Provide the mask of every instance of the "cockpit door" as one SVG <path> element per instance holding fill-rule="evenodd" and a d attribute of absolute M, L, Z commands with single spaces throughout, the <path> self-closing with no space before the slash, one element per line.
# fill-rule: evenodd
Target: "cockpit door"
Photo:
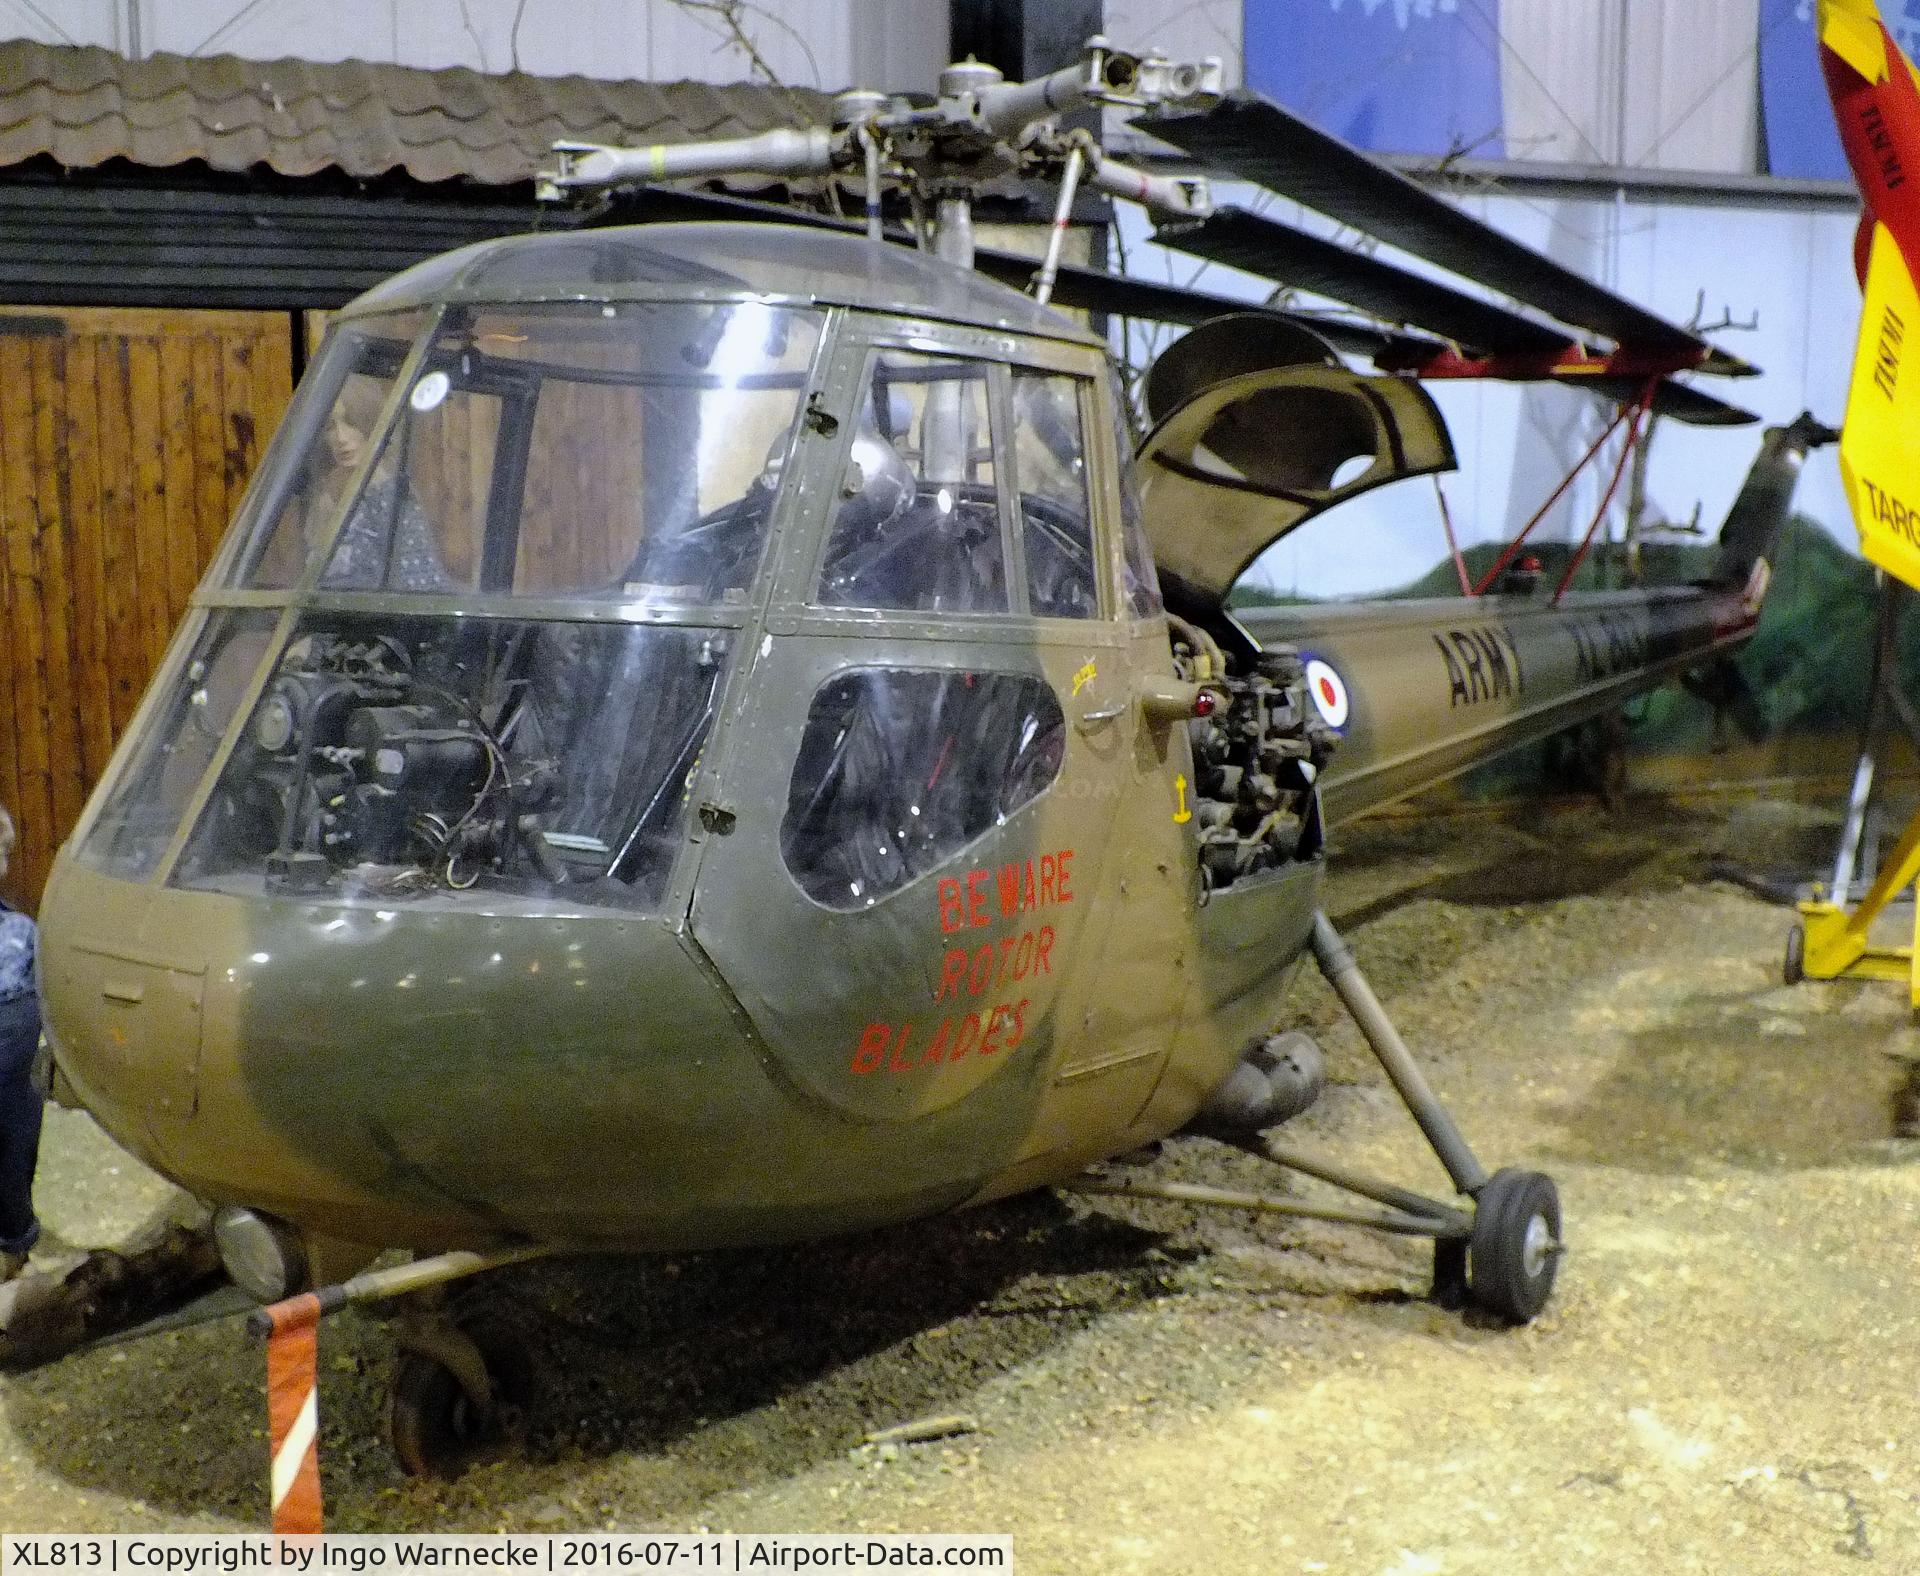
<path fill-rule="evenodd" d="M 848 1142 L 878 1193 L 972 1188 L 1017 1149 L 1053 1065 L 1061 1002 L 1090 936 L 1119 790 L 1125 738 L 1094 713 L 1124 709 L 1129 691 L 1127 632 L 1090 502 L 1087 441 L 1099 355 L 1062 345 L 1032 365 L 1015 365 L 1004 337 L 944 331 L 940 344 L 876 335 L 847 342 L 823 406 L 835 419 L 833 440 L 814 432 L 801 459 L 817 500 L 814 529 L 789 533 L 771 602 L 712 781 L 714 797 L 691 913 L 692 933 L 731 987 L 786 1079 L 854 1120 Z M 919 1135 L 902 1147 L 897 1123 Z"/>
<path fill-rule="evenodd" d="M 1130 445 L 1117 385 L 1109 385 L 1098 436 L 1112 446 L 1102 476 L 1118 542 L 1114 543 L 1127 645 L 1109 658 L 1116 681 L 1103 704 L 1082 715 L 1080 727 L 1105 729 L 1104 746 L 1110 753 L 1103 788 L 1113 796 L 1115 815 L 1100 883 L 1092 892 L 1095 921 L 1060 1010 L 1070 1035 L 1013 1169 L 993 1183 L 997 1192 L 1070 1173 L 1123 1145 L 1128 1130 L 1146 1120 L 1192 994 L 1197 942 L 1192 921 L 1199 890 L 1192 820 L 1192 758 L 1185 724 L 1147 715 L 1142 691 L 1175 676 L 1158 583 L 1132 473 L 1125 467 Z"/>

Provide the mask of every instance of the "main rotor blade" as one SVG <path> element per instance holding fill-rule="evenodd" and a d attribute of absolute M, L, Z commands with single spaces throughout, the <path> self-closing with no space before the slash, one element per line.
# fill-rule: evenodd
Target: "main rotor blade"
<path fill-rule="evenodd" d="M 1289 311 L 1206 292 L 1062 263 L 1051 300 L 1055 306 L 1152 320 L 1192 327 L 1225 315 L 1262 311 L 1302 326 L 1341 351 L 1376 357 L 1392 351 L 1411 357 L 1442 351 L 1441 344 L 1330 316 Z M 1038 267 L 1034 258 L 995 249 L 979 248 L 975 260 L 978 271 L 1014 287 L 1023 289 Z"/>
<path fill-rule="evenodd" d="M 1205 112 L 1139 117 L 1130 124 L 1228 173 L 1257 183 L 1573 325 L 1605 335 L 1636 351 L 1690 350 L 1700 354 L 1699 370 L 1726 375 L 1752 375 L 1758 369 L 1525 246 L 1335 137 L 1257 94 L 1239 91 Z"/>
<path fill-rule="evenodd" d="M 1572 338 L 1568 331 L 1531 319 L 1510 309 L 1262 215 L 1229 206 L 1200 221 L 1164 227 L 1155 234 L 1155 242 L 1355 305 L 1389 320 L 1407 323 L 1484 352 L 1552 353 L 1566 349 Z"/>
<path fill-rule="evenodd" d="M 1052 302 L 1066 308 L 1193 326 L 1224 315 L 1262 310 L 1298 323 L 1342 351 L 1373 357 L 1391 352 L 1405 362 L 1418 362 L 1445 349 L 1442 344 L 1333 317 L 1284 311 L 1184 287 L 1062 263 Z M 737 218 L 862 234 L 864 224 L 752 199 L 664 186 L 646 186 L 614 194 L 595 223 L 664 222 L 677 219 Z M 979 271 L 1019 290 L 1027 287 L 1041 264 L 1035 257 L 982 246 L 974 258 Z M 888 227 L 886 240 L 911 248 L 914 239 L 904 228 Z"/>

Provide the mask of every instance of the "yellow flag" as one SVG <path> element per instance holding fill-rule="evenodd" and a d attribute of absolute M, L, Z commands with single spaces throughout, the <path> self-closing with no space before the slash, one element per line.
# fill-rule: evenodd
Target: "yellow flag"
<path fill-rule="evenodd" d="M 1840 443 L 1840 464 L 1865 557 L 1912 587 L 1920 588 L 1920 369 L 1913 364 L 1920 353 L 1920 296 L 1898 248 L 1885 226 L 1875 225 L 1861 324 Z"/>

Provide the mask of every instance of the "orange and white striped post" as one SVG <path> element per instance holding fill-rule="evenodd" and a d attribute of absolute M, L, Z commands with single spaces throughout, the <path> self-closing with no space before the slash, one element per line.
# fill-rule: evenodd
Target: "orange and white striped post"
<path fill-rule="evenodd" d="M 546 1244 L 520 1244 L 483 1253 L 459 1249 L 383 1270 L 370 1271 L 254 1310 L 246 1321 L 249 1334 L 266 1340 L 271 1462 L 272 1531 L 278 1536 L 312 1536 L 322 1533 L 322 1500 L 317 1457 L 317 1321 L 349 1304 L 422 1292 L 470 1275 L 550 1255 L 556 1249 Z"/>
<path fill-rule="evenodd" d="M 314 1535 L 322 1533 L 323 1511 L 317 1454 L 317 1322 L 324 1310 L 320 1298 L 310 1293 L 282 1301 L 263 1310 L 271 1321 L 267 1336 L 267 1382 L 271 1461 L 270 1477 L 272 1530 L 277 1536 Z"/>

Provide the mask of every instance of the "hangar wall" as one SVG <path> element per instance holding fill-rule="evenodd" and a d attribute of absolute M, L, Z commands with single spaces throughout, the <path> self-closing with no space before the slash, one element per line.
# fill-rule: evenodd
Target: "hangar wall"
<path fill-rule="evenodd" d="M 7 890 L 25 902 L 38 895 L 57 847 L 131 716 L 291 394 L 293 359 L 290 319 L 272 312 L 0 309 L 0 517 L 7 523 L 0 563 L 0 666 L 0 801 L 13 807 L 22 836 Z"/>

